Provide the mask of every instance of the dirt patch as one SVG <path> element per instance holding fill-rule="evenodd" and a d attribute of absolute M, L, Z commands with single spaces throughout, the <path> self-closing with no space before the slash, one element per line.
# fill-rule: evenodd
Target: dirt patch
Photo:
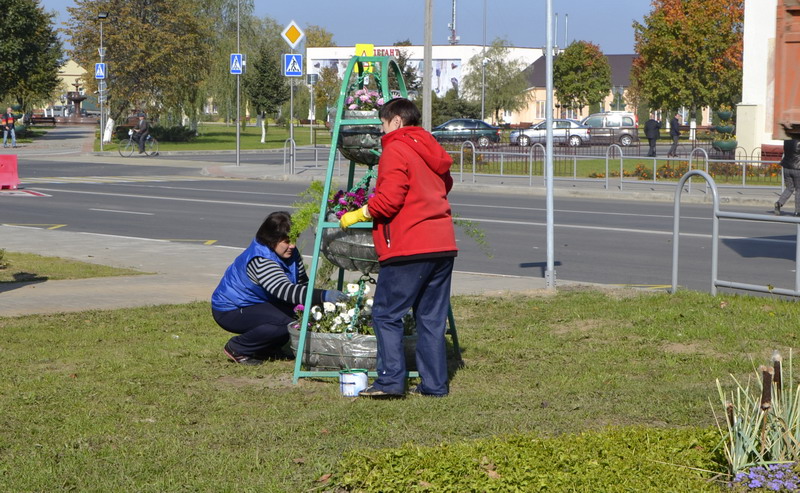
<path fill-rule="evenodd" d="M 585 319 L 583 320 L 576 320 L 561 324 L 554 329 L 552 334 L 559 335 L 563 335 L 575 333 L 581 333 L 594 331 L 603 327 L 608 321 L 597 319 Z"/>

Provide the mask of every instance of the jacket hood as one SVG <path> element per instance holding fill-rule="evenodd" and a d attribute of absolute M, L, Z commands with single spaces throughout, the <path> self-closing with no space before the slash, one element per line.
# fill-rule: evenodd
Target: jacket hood
<path fill-rule="evenodd" d="M 430 169 L 439 175 L 442 175 L 450 170 L 452 163 L 451 157 L 429 132 L 420 127 L 414 126 L 406 126 L 398 129 L 387 134 L 382 137 L 382 146 L 385 147 L 391 143 L 397 141 L 403 142 L 410 147 L 420 156 Z"/>

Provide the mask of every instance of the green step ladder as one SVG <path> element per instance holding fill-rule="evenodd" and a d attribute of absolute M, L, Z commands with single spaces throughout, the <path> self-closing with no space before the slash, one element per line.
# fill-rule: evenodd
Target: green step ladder
<path fill-rule="evenodd" d="M 354 127 L 370 126 L 375 129 L 373 138 L 380 142 L 380 119 L 374 114 L 345 119 L 346 100 L 358 90 L 365 89 L 373 78 L 379 93 L 386 102 L 395 97 L 407 97 L 407 91 L 400 67 L 394 57 L 355 56 L 350 59 L 344 75 L 336 108 L 336 116 L 332 123 L 332 138 L 324 189 L 321 200 L 313 250 L 312 264 L 309 275 L 309 288 L 315 285 L 320 258 L 323 233 L 326 229 L 333 228 L 339 229 L 339 222 L 328 221 L 326 215 L 336 161 L 337 148 L 341 137 Z M 294 385 L 302 377 L 339 377 L 339 370 L 323 370 L 303 369 L 302 356 L 305 351 L 310 313 L 311 309 L 304 309 L 300 325 L 293 379 Z M 351 190 L 354 184 L 357 165 L 362 164 L 368 167 L 366 175 L 376 176 L 376 168 L 380 154 L 378 149 L 356 148 L 349 148 L 342 151 L 350 156 L 346 190 Z M 461 355 L 452 308 L 448 307 L 448 333 L 451 337 L 455 357 L 460 363 Z M 372 222 L 364 222 L 353 225 L 350 229 L 372 230 Z M 342 291 L 344 284 L 345 268 L 339 268 L 337 287 Z M 311 307 L 313 290 L 309 289 L 303 306 Z M 417 371 L 408 371 L 408 377 L 414 378 L 419 376 Z M 368 373 L 372 378 L 377 376 L 375 370 Z"/>

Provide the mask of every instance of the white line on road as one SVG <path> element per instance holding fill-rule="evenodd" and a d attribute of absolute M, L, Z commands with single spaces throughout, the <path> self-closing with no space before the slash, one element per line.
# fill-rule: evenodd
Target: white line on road
<path fill-rule="evenodd" d="M 130 214 L 145 215 L 149 215 L 151 216 L 155 214 L 153 213 L 139 212 L 131 211 L 117 210 L 105 209 L 91 208 L 89 210 L 93 211 L 108 212 L 119 213 Z"/>

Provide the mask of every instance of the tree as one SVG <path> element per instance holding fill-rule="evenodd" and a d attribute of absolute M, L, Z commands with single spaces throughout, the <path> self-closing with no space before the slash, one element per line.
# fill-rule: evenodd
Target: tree
<path fill-rule="evenodd" d="M 326 120 L 328 108 L 335 106 L 337 104 L 342 82 L 335 67 L 322 67 L 319 72 L 319 78 L 314 88 L 314 94 L 317 118 Z"/>
<path fill-rule="evenodd" d="M 156 117 L 162 112 L 175 108 L 179 108 L 189 100 L 197 101 L 199 94 L 197 90 L 206 72 L 210 50 L 210 20 L 200 14 L 198 4 L 192 0 L 75 0 L 75 7 L 68 7 L 71 18 L 67 23 L 66 33 L 71 39 L 73 48 L 69 53 L 77 63 L 85 67 L 92 67 L 94 62 L 98 61 L 99 31 L 96 19 L 99 12 L 108 12 L 109 16 L 104 22 L 104 45 L 106 52 L 107 71 L 106 76 L 109 92 L 110 115 L 116 120 L 133 108 L 146 109 Z M 93 77 L 87 76 L 86 85 L 95 89 L 96 83 Z"/>
<path fill-rule="evenodd" d="M 634 22 L 635 48 L 639 56 L 634 62 L 632 79 L 640 98 L 648 103 L 651 108 L 672 109 L 687 107 L 693 112 L 705 106 L 734 105 L 741 99 L 743 31 L 743 0 L 653 0 L 653 9 L 642 24 Z"/>
<path fill-rule="evenodd" d="M 400 69 L 406 88 L 408 92 L 415 92 L 419 93 L 422 88 L 422 80 L 417 71 L 410 62 L 410 56 L 407 50 L 400 48 L 396 60 Z M 412 46 L 411 40 L 407 39 L 406 40 L 395 42 L 393 46 L 399 47 Z M 394 86 L 390 89 L 396 89 Z"/>
<path fill-rule="evenodd" d="M 323 27 L 315 25 L 307 25 L 305 32 L 305 48 L 314 47 L 332 47 L 337 45 L 333 40 L 333 34 L 328 31 Z"/>
<path fill-rule="evenodd" d="M 52 14 L 46 13 L 36 0 L 6 0 L 0 18 L 0 29 L 3 34 L 0 40 L 0 99 L 12 98 L 21 105 L 24 112 L 31 103 L 49 101 L 59 85 L 58 71 L 63 63 L 62 46 L 55 33 Z"/>
<path fill-rule="evenodd" d="M 566 108 L 577 109 L 600 102 L 609 92 L 611 88 L 611 70 L 607 59 L 596 44 L 583 41 L 577 41 L 572 43 L 560 54 L 556 58 L 553 64 L 553 83 L 555 95 L 561 105 Z"/>
<path fill-rule="evenodd" d="M 501 110 L 514 111 L 526 107 L 530 96 L 526 91 L 527 87 L 527 81 L 523 73 L 524 63 L 518 59 L 510 59 L 510 49 L 507 40 L 497 39 L 486 50 L 485 57 L 481 54 L 473 56 L 468 62 L 469 72 L 464 78 L 464 95 L 471 101 L 480 101 L 482 92 L 483 83 L 482 64 L 485 59 L 485 86 L 484 107 L 494 112 L 494 121 L 501 121 L 500 114 Z"/>
<path fill-rule="evenodd" d="M 255 59 L 251 59 L 247 73 L 243 78 L 242 84 L 253 109 L 262 119 L 262 143 L 265 142 L 266 130 L 265 120 L 267 115 L 277 113 L 283 103 L 289 99 L 289 90 L 282 69 L 281 54 L 275 52 L 274 48 L 268 45 L 264 45 L 260 49 Z"/>

